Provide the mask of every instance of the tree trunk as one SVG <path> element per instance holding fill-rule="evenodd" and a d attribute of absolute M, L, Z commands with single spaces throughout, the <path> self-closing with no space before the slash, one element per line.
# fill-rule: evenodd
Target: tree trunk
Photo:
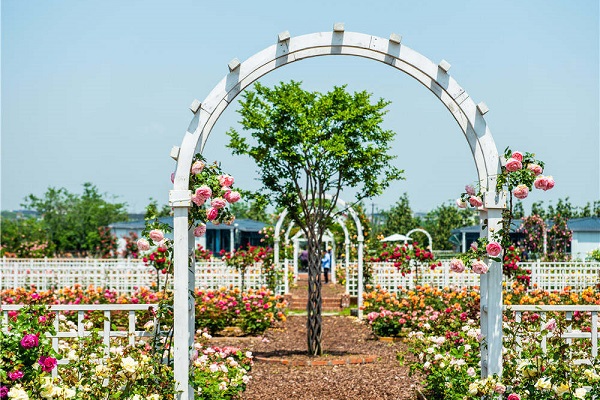
<path fill-rule="evenodd" d="M 307 331 L 308 353 L 311 356 L 318 356 L 322 355 L 321 339 L 322 333 L 322 318 L 321 314 L 322 310 L 321 295 L 321 282 L 320 247 L 316 232 L 312 227 L 308 227 L 307 231 L 308 249 L 308 292 L 307 315 Z"/>

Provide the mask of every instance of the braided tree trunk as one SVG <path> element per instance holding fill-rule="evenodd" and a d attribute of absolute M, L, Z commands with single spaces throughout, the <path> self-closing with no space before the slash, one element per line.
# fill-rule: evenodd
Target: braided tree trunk
<path fill-rule="evenodd" d="M 308 265 L 308 292 L 307 315 L 307 330 L 308 352 L 310 356 L 318 356 L 322 355 L 321 339 L 322 333 L 322 323 L 321 278 L 320 253 L 319 241 L 316 234 L 313 229 L 309 229 L 307 233 L 309 262 Z"/>

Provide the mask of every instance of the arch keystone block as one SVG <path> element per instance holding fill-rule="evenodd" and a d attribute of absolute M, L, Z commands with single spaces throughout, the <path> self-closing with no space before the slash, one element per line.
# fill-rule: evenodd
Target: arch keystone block
<path fill-rule="evenodd" d="M 228 68 L 230 72 L 232 72 L 238 68 L 239 68 L 241 64 L 239 60 L 237 58 L 233 58 L 228 64 Z"/>
<path fill-rule="evenodd" d="M 170 153 L 170 157 L 174 159 L 176 161 L 178 160 L 180 151 L 180 147 L 176 146 L 175 146 L 171 149 Z"/>
<path fill-rule="evenodd" d="M 343 23 L 337 22 L 339 23 L 335 23 L 333 29 L 334 32 L 344 32 L 345 28 Z"/>
<path fill-rule="evenodd" d="M 194 114 L 199 110 L 201 106 L 201 102 L 198 100 L 196 99 L 195 98 L 189 107 L 189 108 Z"/>
<path fill-rule="evenodd" d="M 443 59 L 439 64 L 438 66 L 445 72 L 447 73 L 451 66 L 451 64 L 447 62 L 447 61 Z"/>
<path fill-rule="evenodd" d="M 402 39 L 402 36 L 395 33 L 392 33 L 390 36 L 389 41 L 396 44 L 400 44 Z"/>
<path fill-rule="evenodd" d="M 278 42 L 283 42 L 289 40 L 291 36 L 290 35 L 289 31 L 285 31 L 278 34 Z"/>
<path fill-rule="evenodd" d="M 485 103 L 483 102 L 481 102 L 477 104 L 477 108 L 481 114 L 481 115 L 485 115 L 489 110 L 489 109 Z"/>

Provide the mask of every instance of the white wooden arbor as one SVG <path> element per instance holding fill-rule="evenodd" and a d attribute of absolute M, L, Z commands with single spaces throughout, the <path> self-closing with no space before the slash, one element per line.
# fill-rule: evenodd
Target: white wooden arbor
<path fill-rule="evenodd" d="M 223 112 L 239 93 L 263 75 L 290 63 L 313 57 L 336 55 L 358 56 L 380 62 L 405 73 L 417 80 L 439 98 L 456 120 L 466 139 L 473 156 L 478 177 L 484 197 L 484 203 L 480 210 L 481 221 L 487 222 L 483 231 L 488 236 L 500 226 L 502 209 L 506 207 L 505 197 L 495 195 L 496 176 L 501 172 L 499 155 L 491 133 L 483 116 L 489 110 L 484 103 L 476 104 L 467 93 L 449 74 L 450 64 L 444 60 L 436 63 L 401 43 L 401 37 L 393 32 L 388 39 L 367 34 L 345 31 L 343 23 L 336 23 L 331 32 L 322 32 L 293 37 L 287 31 L 279 34 L 274 44 L 252 56 L 244 62 L 234 59 L 228 63 L 229 72 L 214 88 L 202 103 L 195 99 L 190 108 L 194 115 L 180 147 L 172 148 L 171 155 L 177 162 L 173 189 L 169 194 L 170 204 L 174 209 L 174 326 L 174 357 L 175 379 L 181 392 L 180 398 L 193 399 L 193 390 L 188 384 L 189 355 L 194 333 L 194 301 L 193 234 L 188 229 L 188 210 L 191 205 L 191 193 L 188 188 L 190 171 L 193 155 L 198 151 L 202 151 L 213 127 Z M 502 270 L 500 263 L 493 262 L 489 272 L 481 277 L 481 331 L 487 346 L 482 346 L 482 375 L 500 374 L 502 370 L 502 294 L 501 290 Z"/>

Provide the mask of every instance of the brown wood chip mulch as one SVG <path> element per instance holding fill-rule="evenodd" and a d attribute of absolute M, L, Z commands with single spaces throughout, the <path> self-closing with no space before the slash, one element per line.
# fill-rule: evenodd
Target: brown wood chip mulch
<path fill-rule="evenodd" d="M 415 389 L 419 387 L 419 376 L 409 376 L 409 360 L 402 366 L 396 356 L 399 351 L 406 353 L 406 345 L 401 342 L 384 342 L 377 340 L 367 325 L 353 317 L 331 316 L 323 316 L 323 333 L 322 346 L 324 355 L 320 357 L 311 357 L 307 356 L 306 316 L 290 316 L 284 324 L 266 331 L 264 335 L 259 337 L 231 338 L 226 337 L 212 338 L 215 346 L 231 345 L 252 351 L 256 358 L 251 374 L 252 378 L 242 398 L 246 399 L 291 400 L 386 399 L 403 400 L 416 398 Z M 351 363 L 358 358 L 375 362 L 358 364 Z M 285 366 L 281 360 L 290 360 Z M 318 361 L 327 361 L 327 365 L 318 365 L 323 363 Z"/>

